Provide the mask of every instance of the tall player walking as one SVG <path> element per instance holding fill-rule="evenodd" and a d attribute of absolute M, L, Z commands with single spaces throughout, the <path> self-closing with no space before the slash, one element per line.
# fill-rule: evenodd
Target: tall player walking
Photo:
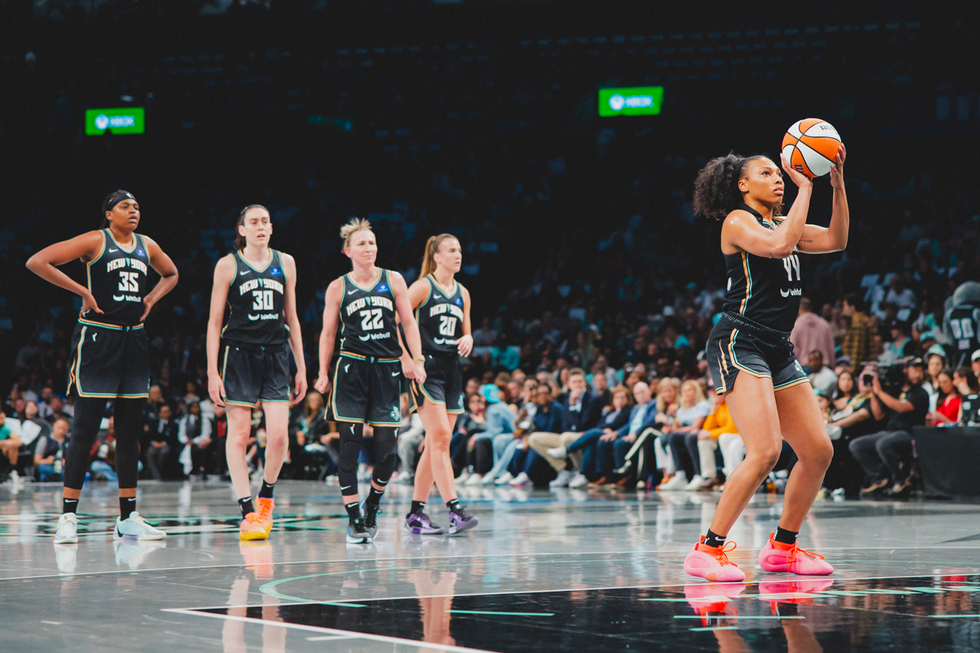
<path fill-rule="evenodd" d="M 406 518 L 405 530 L 418 534 L 440 534 L 444 530 L 431 522 L 424 510 L 434 480 L 449 510 L 449 533 L 453 534 L 476 527 L 478 519 L 468 514 L 458 501 L 449 447 L 457 416 L 465 412 L 460 356 L 469 356 L 473 347 L 470 317 L 470 296 L 468 290 L 455 280 L 455 274 L 461 269 L 462 255 L 460 241 L 450 234 L 442 234 L 428 239 L 420 277 L 409 289 L 411 304 L 415 307 L 426 371 L 425 383 L 412 382 L 413 393 L 425 431 L 425 446 L 416 471 L 413 499 L 410 511 Z"/>
<path fill-rule="evenodd" d="M 759 555 L 759 564 L 765 571 L 820 575 L 831 574 L 834 569 L 817 554 L 802 549 L 796 543 L 798 532 L 819 490 L 834 451 L 823 423 L 813 390 L 794 355 L 789 336 L 798 313 L 802 289 L 799 253 L 823 253 L 844 250 L 848 239 L 849 213 L 843 178 L 844 147 L 840 148 L 830 175 L 833 192 L 833 211 L 829 229 L 806 224 L 813 182 L 782 160 L 785 173 L 799 188 L 797 197 L 784 219 L 780 214 L 784 186 L 779 167 L 764 155 L 746 158 L 730 155 L 712 160 L 699 174 L 695 185 L 694 204 L 698 214 L 722 220 L 721 245 L 729 275 L 723 315 L 713 328 L 705 350 L 716 392 L 725 394 L 732 417 L 748 451 L 745 459 L 729 477 L 708 532 L 685 558 L 684 571 L 712 581 L 742 581 L 746 575 L 727 559 L 725 541 L 731 527 L 778 459 L 784 439 L 800 458 L 787 482 L 780 524 Z"/>
<path fill-rule="evenodd" d="M 136 233 L 141 217 L 139 204 L 131 193 L 119 189 L 105 198 L 103 205 L 103 228 L 52 245 L 31 256 L 26 266 L 47 281 L 83 297 L 82 309 L 73 335 L 69 390 L 76 398 L 72 440 L 67 450 L 64 472 L 63 512 L 59 519 L 54 544 L 78 543 L 76 510 L 90 460 L 90 454 L 109 400 L 113 401 L 120 511 L 114 530 L 114 538 L 163 539 L 167 534 L 147 524 L 136 511 L 140 427 L 149 387 L 148 341 L 142 324 L 154 305 L 177 285 L 178 269 L 154 240 Z M 80 285 L 57 268 L 77 258 L 86 264 L 87 286 Z M 162 276 L 151 292 L 147 288 L 149 267 Z"/>
<path fill-rule="evenodd" d="M 353 219 L 341 229 L 345 255 L 351 259 L 353 271 L 333 281 L 327 288 L 319 348 L 319 375 L 315 388 L 323 394 L 330 388 L 329 369 L 339 325 L 340 331 L 340 350 L 333 381 L 333 390 L 328 411 L 330 418 L 340 423 L 340 459 L 338 476 L 343 500 L 349 516 L 347 542 L 352 543 L 370 543 L 376 534 L 379 505 L 397 461 L 397 428 L 401 425 L 400 390 L 402 376 L 424 383 L 426 375 L 418 327 L 412 311 L 407 285 L 399 273 L 375 266 L 378 248 L 375 236 L 367 220 Z M 356 472 L 365 423 L 373 425 L 375 458 L 371 490 L 364 504 L 363 518 L 359 503 Z M 396 313 L 404 330 L 409 357 L 399 365 L 403 352 L 398 335 Z"/>
<path fill-rule="evenodd" d="M 307 390 L 306 369 L 295 298 L 296 266 L 294 257 L 268 247 L 272 232 L 271 215 L 262 205 L 249 205 L 240 212 L 234 253 L 220 259 L 215 268 L 207 337 L 209 393 L 214 404 L 226 406 L 228 429 L 226 444 L 227 463 L 243 518 L 240 527 L 240 539 L 245 540 L 267 539 L 273 526 L 274 490 L 288 447 L 289 406 L 302 400 Z M 263 480 L 258 496 L 259 512 L 255 512 L 249 480 L 246 452 L 251 426 L 252 409 L 260 400 L 265 415 L 267 439 Z M 297 368 L 294 391 L 291 399 L 287 348 L 291 350 Z M 227 305 L 228 319 L 223 323 Z"/>

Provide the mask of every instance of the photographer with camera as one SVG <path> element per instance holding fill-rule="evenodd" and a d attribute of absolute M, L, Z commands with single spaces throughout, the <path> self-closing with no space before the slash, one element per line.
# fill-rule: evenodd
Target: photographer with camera
<path fill-rule="evenodd" d="M 910 487 L 911 480 L 910 475 L 913 456 L 912 437 L 912 427 L 924 425 L 929 406 L 929 395 L 922 387 L 924 376 L 924 365 L 921 358 L 914 357 L 907 360 L 905 366 L 905 381 L 897 397 L 889 392 L 895 392 L 890 386 L 887 391 L 883 388 L 879 370 L 870 372 L 872 393 L 870 400 L 871 411 L 877 421 L 887 418 L 885 430 L 857 438 L 850 443 L 849 447 L 852 454 L 862 467 L 870 482 L 861 492 L 865 494 L 871 494 L 886 488 L 889 482 L 885 475 L 886 468 L 893 482 L 892 495 L 900 495 Z"/>

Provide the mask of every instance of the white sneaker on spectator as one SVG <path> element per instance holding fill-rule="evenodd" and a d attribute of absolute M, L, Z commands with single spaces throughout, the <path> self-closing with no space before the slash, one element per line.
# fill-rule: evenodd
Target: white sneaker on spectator
<path fill-rule="evenodd" d="M 500 486 L 509 484 L 514 478 L 512 474 L 508 471 L 499 477 L 494 481 L 493 480 L 494 484 Z"/>
<path fill-rule="evenodd" d="M 641 491 L 646 489 L 646 481 L 642 480 L 638 480 L 636 484 L 636 489 Z"/>
<path fill-rule="evenodd" d="M 484 481 L 482 475 L 474 473 L 470 475 L 468 479 L 466 480 L 465 485 L 470 486 L 476 486 L 481 485 Z"/>
<path fill-rule="evenodd" d="M 691 480 L 684 488 L 686 490 L 698 490 L 708 481 L 699 474 L 696 474 Z"/>
<path fill-rule="evenodd" d="M 682 472 L 678 472 L 666 483 L 658 487 L 660 491 L 675 491 L 684 490 L 687 484 L 686 475 Z"/>
<path fill-rule="evenodd" d="M 529 477 L 525 472 L 521 472 L 518 476 L 509 481 L 509 485 L 517 487 L 532 483 Z"/>
<path fill-rule="evenodd" d="M 558 459 L 563 459 L 567 457 L 567 449 L 563 446 L 547 449 L 547 454 L 552 457 Z"/>
<path fill-rule="evenodd" d="M 584 487 L 588 485 L 588 480 L 583 474 L 579 472 L 574 474 L 573 478 L 568 482 L 568 487 L 573 488 L 579 488 Z"/>
<path fill-rule="evenodd" d="M 54 540 L 54 544 L 63 544 L 78 543 L 77 528 L 77 517 L 75 513 L 64 513 L 59 518 Z"/>
<path fill-rule="evenodd" d="M 560 470 L 557 477 L 549 483 L 549 488 L 554 489 L 568 487 L 570 482 L 574 477 L 574 473 L 569 470 Z"/>
<path fill-rule="evenodd" d="M 326 485 L 338 485 L 338 475 L 329 475 L 325 477 L 324 481 Z"/>
<path fill-rule="evenodd" d="M 455 480 L 455 484 L 464 484 L 468 480 L 470 476 L 470 472 L 467 470 L 463 470 L 459 476 Z"/>
<path fill-rule="evenodd" d="M 490 486 L 495 485 L 496 479 L 493 475 L 488 474 L 483 476 L 482 483 L 485 486 Z"/>

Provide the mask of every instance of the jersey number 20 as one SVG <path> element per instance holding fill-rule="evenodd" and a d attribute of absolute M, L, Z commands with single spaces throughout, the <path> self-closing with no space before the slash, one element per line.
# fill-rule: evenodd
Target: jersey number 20
<path fill-rule="evenodd" d="M 451 337 L 455 335 L 457 318 L 452 316 L 446 316 L 440 316 L 439 334 Z"/>

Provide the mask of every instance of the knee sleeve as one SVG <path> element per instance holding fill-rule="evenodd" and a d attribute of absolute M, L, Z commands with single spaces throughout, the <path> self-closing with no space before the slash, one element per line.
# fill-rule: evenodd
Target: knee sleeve
<path fill-rule="evenodd" d="M 72 429 L 71 439 L 66 452 L 64 472 L 64 486 L 69 488 L 78 490 L 82 489 L 91 458 L 91 451 L 99 430 L 106 404 L 106 400 L 97 398 L 76 398 L 75 411 Z"/>
<path fill-rule="evenodd" d="M 397 439 L 395 427 L 375 427 L 374 434 L 375 462 L 373 478 L 374 482 L 383 487 L 387 484 L 394 470 L 397 460 Z"/>
<path fill-rule="evenodd" d="M 118 478 L 118 487 L 122 489 L 137 488 L 140 447 L 139 442 L 143 408 L 146 400 L 140 399 L 119 399 L 114 402 L 114 423 L 116 442 L 116 471 Z"/>
<path fill-rule="evenodd" d="M 342 492 L 357 491 L 357 467 L 360 450 L 363 439 L 363 424 L 359 423 L 343 424 L 340 429 L 339 446 L 338 477 Z"/>

